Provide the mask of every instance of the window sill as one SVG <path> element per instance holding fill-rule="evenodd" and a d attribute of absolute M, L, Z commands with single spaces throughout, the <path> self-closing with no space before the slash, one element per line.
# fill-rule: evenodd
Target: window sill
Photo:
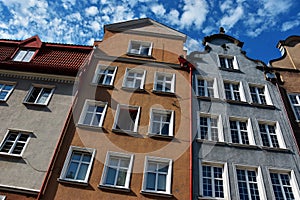
<path fill-rule="evenodd" d="M 72 184 L 84 186 L 88 186 L 88 182 L 81 182 L 73 180 L 69 180 L 58 178 L 57 180 L 59 183 Z"/>
<path fill-rule="evenodd" d="M 149 191 L 141 190 L 140 193 L 144 195 L 151 195 L 156 196 L 170 198 L 168 197 L 173 197 L 173 195 L 169 193 L 161 193 L 153 191 Z"/>
<path fill-rule="evenodd" d="M 259 149 L 259 147 L 255 145 L 250 144 L 246 144 L 232 143 L 227 143 L 227 145 L 231 147 L 242 148 L 255 149 Z"/>
<path fill-rule="evenodd" d="M 154 59 L 152 55 L 145 55 L 141 54 L 129 53 L 129 52 L 125 55 L 132 57 L 147 58 Z"/>
<path fill-rule="evenodd" d="M 27 102 L 23 102 L 24 105 L 36 106 L 40 106 L 43 107 L 47 106 L 47 104 L 33 103 Z"/>
<path fill-rule="evenodd" d="M 102 126 L 100 127 L 95 126 L 91 126 L 83 124 L 77 124 L 75 125 L 79 128 L 90 130 L 97 130 L 103 132 L 103 127 Z"/>
<path fill-rule="evenodd" d="M 175 96 L 177 95 L 173 92 L 168 92 L 156 90 L 152 90 L 152 93 L 160 95 L 174 96 Z"/>
<path fill-rule="evenodd" d="M 244 105 L 249 105 L 249 103 L 244 101 L 239 101 L 226 99 L 225 101 L 230 104 Z"/>
<path fill-rule="evenodd" d="M 262 150 L 271 151 L 280 152 L 289 153 L 293 152 L 289 149 L 281 148 L 268 147 L 264 146 L 260 146 L 260 147 Z"/>
<path fill-rule="evenodd" d="M 91 86 L 100 87 L 105 88 L 112 89 L 115 87 L 112 85 L 99 84 L 95 83 L 90 83 Z"/>
<path fill-rule="evenodd" d="M 196 137 L 196 141 L 199 143 L 207 144 L 211 145 L 215 145 L 224 146 L 226 145 L 226 142 L 218 141 L 208 140 L 197 138 Z"/>
<path fill-rule="evenodd" d="M 144 93 L 145 91 L 145 89 L 144 88 L 140 89 L 142 88 L 133 88 L 121 86 L 123 87 L 121 88 L 122 90 L 131 92 Z"/>
<path fill-rule="evenodd" d="M 13 157 L 13 158 L 22 159 L 22 155 L 11 154 L 2 152 L 0 152 L 0 156 Z"/>
<path fill-rule="evenodd" d="M 139 134 L 137 132 L 126 130 L 117 129 L 113 128 L 112 131 L 113 132 L 119 134 L 123 134 L 132 136 L 136 136 Z"/>
<path fill-rule="evenodd" d="M 172 140 L 174 137 L 174 136 L 167 135 L 163 135 L 152 133 L 148 133 L 148 136 L 152 138 L 159 138 Z"/>
<path fill-rule="evenodd" d="M 201 200 L 225 200 L 225 198 L 211 197 L 205 197 L 199 196 L 198 199 Z"/>
<path fill-rule="evenodd" d="M 222 102 L 224 101 L 220 99 L 215 97 L 211 97 L 201 96 L 197 96 L 197 100 L 198 99 L 206 101 L 221 102 Z"/>
<path fill-rule="evenodd" d="M 219 67 L 220 70 L 232 72 L 243 73 L 240 69 L 233 69 L 221 67 Z"/>
<path fill-rule="evenodd" d="M 129 192 L 127 193 L 131 192 L 130 188 L 123 188 L 114 186 L 104 185 L 101 184 L 99 185 L 98 186 L 99 189 L 107 190 L 120 191 L 125 192 Z"/>
<path fill-rule="evenodd" d="M 260 104 L 256 103 L 250 103 L 250 105 L 260 108 L 268 109 L 272 109 L 274 110 L 277 108 L 273 105 Z"/>

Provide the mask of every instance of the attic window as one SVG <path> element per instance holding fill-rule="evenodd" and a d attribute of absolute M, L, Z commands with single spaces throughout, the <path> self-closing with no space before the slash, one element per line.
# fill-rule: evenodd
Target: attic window
<path fill-rule="evenodd" d="M 16 54 L 13 59 L 13 61 L 26 62 L 30 62 L 32 58 L 35 53 L 35 50 L 29 49 L 28 50 L 20 49 Z"/>
<path fill-rule="evenodd" d="M 140 41 L 130 41 L 129 47 L 128 49 L 128 53 L 131 54 L 145 56 L 151 56 L 152 47 L 152 43 L 148 42 Z"/>

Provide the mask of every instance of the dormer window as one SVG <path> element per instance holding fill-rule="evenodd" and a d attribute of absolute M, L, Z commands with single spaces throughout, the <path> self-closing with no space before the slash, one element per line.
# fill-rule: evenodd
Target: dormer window
<path fill-rule="evenodd" d="M 131 54 L 143 56 L 151 56 L 152 48 L 152 43 L 148 42 L 140 41 L 135 41 L 131 40 L 129 44 L 128 53 Z"/>
<path fill-rule="evenodd" d="M 29 49 L 28 50 L 20 49 L 16 54 L 13 59 L 13 61 L 26 62 L 30 62 L 32 58 L 35 53 L 35 50 Z"/>
<path fill-rule="evenodd" d="M 222 69 L 237 70 L 239 69 L 237 61 L 235 56 L 227 56 L 219 55 L 219 67 Z"/>

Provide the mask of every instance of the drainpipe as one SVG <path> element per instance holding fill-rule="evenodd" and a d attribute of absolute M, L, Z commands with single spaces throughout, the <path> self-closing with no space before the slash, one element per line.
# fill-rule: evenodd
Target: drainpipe
<path fill-rule="evenodd" d="M 193 92 L 192 81 L 192 77 L 194 66 L 182 56 L 179 56 L 178 59 L 182 68 L 189 72 L 190 90 L 190 125 L 189 144 L 189 171 L 190 181 L 189 179 L 190 186 L 190 190 L 189 188 L 190 194 L 190 198 L 188 199 L 192 200 L 193 198 L 193 172 L 192 174 L 193 156 L 192 146 L 193 140 L 193 126 L 192 128 L 193 122 L 192 124 L 193 116 L 193 111 L 192 104 L 193 106 L 192 97 Z"/>

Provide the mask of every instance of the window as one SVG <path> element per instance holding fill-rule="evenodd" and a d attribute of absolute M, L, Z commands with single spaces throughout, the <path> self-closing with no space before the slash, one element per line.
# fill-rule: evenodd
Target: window
<path fill-rule="evenodd" d="M 103 170 L 100 186 L 105 186 L 118 188 L 129 189 L 129 185 L 130 179 L 133 163 L 133 155 L 120 153 L 112 152 L 108 152 L 106 156 L 105 166 Z"/>
<path fill-rule="evenodd" d="M 95 84 L 102 85 L 112 86 L 113 84 L 114 78 L 116 73 L 117 67 L 109 66 L 101 66 L 99 65 L 96 70 L 95 75 L 93 79 L 93 83 Z"/>
<path fill-rule="evenodd" d="M 24 103 L 33 104 L 42 105 L 46 105 L 48 104 L 51 97 L 54 91 L 54 87 L 45 86 L 47 87 L 41 86 L 36 85 L 32 86 L 30 90 L 25 98 Z"/>
<path fill-rule="evenodd" d="M 146 73 L 146 71 L 141 69 L 131 69 L 127 68 L 126 71 L 123 83 L 123 87 L 128 88 L 138 89 L 142 89 L 144 88 L 144 84 Z"/>
<path fill-rule="evenodd" d="M 196 80 L 196 92 L 197 96 L 210 97 L 217 97 L 217 91 L 216 82 L 212 79 L 203 79 L 199 77 L 197 77 Z"/>
<path fill-rule="evenodd" d="M 221 140 L 220 137 L 219 132 L 221 132 L 221 130 L 219 130 L 220 125 L 218 121 L 219 121 L 218 118 L 220 117 L 212 115 L 201 113 L 198 119 L 198 138 L 204 140 L 216 141 L 220 141 Z"/>
<path fill-rule="evenodd" d="M 30 137 L 30 133 L 26 132 L 11 130 L 9 130 L 1 144 L 0 151 L 1 154 L 5 154 L 17 156 L 21 156 L 23 153 L 25 148 L 28 143 Z"/>
<path fill-rule="evenodd" d="M 117 108 L 116 115 L 114 123 L 113 128 L 114 131 L 129 132 L 137 132 L 138 126 L 139 115 L 140 111 L 140 107 L 136 106 L 122 105 L 118 104 Z"/>
<path fill-rule="evenodd" d="M 158 135 L 163 136 L 173 136 L 173 132 L 174 116 L 174 111 L 168 110 L 151 109 L 150 120 L 150 134 Z"/>
<path fill-rule="evenodd" d="M 202 165 L 200 168 L 200 178 L 201 176 L 200 183 L 201 181 L 200 186 L 201 186 L 200 190 L 201 194 L 200 195 L 201 197 L 222 198 L 227 199 L 229 192 L 227 188 L 228 188 L 226 182 L 228 180 L 227 176 L 227 172 L 225 167 L 226 165 L 215 163 L 217 164 L 207 163 L 202 163 Z"/>
<path fill-rule="evenodd" d="M 294 171 L 284 171 L 274 170 L 270 170 L 270 176 L 272 185 L 273 193 L 275 200 L 291 200 L 298 199 L 300 198 L 299 193 L 299 189 L 297 183 L 296 178 L 293 172 Z"/>
<path fill-rule="evenodd" d="M 171 181 L 172 165 L 172 161 L 171 159 L 152 157 L 146 156 L 145 163 L 144 175 L 143 186 L 143 192 L 151 192 L 163 194 L 171 194 Z"/>
<path fill-rule="evenodd" d="M 158 72 L 156 72 L 155 75 L 154 91 L 165 92 L 167 92 L 174 93 L 175 89 L 175 74 L 170 74 Z"/>
<path fill-rule="evenodd" d="M 254 140 L 251 130 L 250 120 L 244 119 L 240 119 L 231 117 L 229 121 L 231 135 L 231 139 L 232 143 L 243 144 L 249 145 L 250 144 L 254 144 Z"/>
<path fill-rule="evenodd" d="M 0 195 L 0 200 L 5 200 L 6 198 L 6 196 L 4 195 Z"/>
<path fill-rule="evenodd" d="M 299 122 L 300 118 L 300 95 L 298 94 L 289 94 L 289 97 L 294 113 L 297 121 L 298 120 Z"/>
<path fill-rule="evenodd" d="M 35 50 L 19 50 L 13 59 L 13 61 L 29 62 L 30 62 L 32 58 L 35 53 Z"/>
<path fill-rule="evenodd" d="M 69 149 L 63 168 L 60 176 L 60 180 L 67 181 L 71 181 L 85 184 L 88 182 L 88 178 L 90 173 L 93 161 L 93 159 L 95 155 L 95 151 L 94 149 L 71 146 Z"/>
<path fill-rule="evenodd" d="M 84 106 L 79 120 L 79 124 L 90 126 L 98 127 L 102 127 L 103 122 L 107 107 L 107 102 L 94 101 L 90 100 L 86 100 Z"/>
<path fill-rule="evenodd" d="M 242 87 L 240 83 L 232 82 L 224 82 L 225 94 L 227 100 L 241 101 L 245 101 L 244 95 Z"/>
<path fill-rule="evenodd" d="M 9 96 L 12 92 L 15 86 L 15 84 L 11 83 L 4 83 L 0 82 L 0 101 L 5 101 L 7 100 Z"/>
<path fill-rule="evenodd" d="M 230 56 L 232 57 L 228 56 L 221 56 L 220 54 L 219 59 L 219 63 L 221 68 L 228 69 L 240 69 L 238 68 L 238 64 L 236 58 L 237 57 Z"/>
<path fill-rule="evenodd" d="M 271 105 L 271 99 L 267 89 L 266 86 L 261 86 L 249 85 L 251 97 L 252 98 L 252 102 L 258 104 Z"/>
<path fill-rule="evenodd" d="M 236 169 L 237 181 L 239 195 L 240 199 L 251 200 L 255 200 L 266 199 L 261 196 L 264 194 L 262 182 L 260 172 L 255 168 L 250 168 L 240 167 Z"/>
<path fill-rule="evenodd" d="M 130 41 L 128 52 L 129 54 L 133 54 L 145 56 L 151 56 L 152 47 L 152 43 L 148 42 L 138 41 Z"/>
<path fill-rule="evenodd" d="M 282 136 L 280 133 L 279 126 L 274 122 L 259 122 L 259 129 L 262 141 L 263 146 L 275 148 L 284 148 L 284 145 Z"/>

